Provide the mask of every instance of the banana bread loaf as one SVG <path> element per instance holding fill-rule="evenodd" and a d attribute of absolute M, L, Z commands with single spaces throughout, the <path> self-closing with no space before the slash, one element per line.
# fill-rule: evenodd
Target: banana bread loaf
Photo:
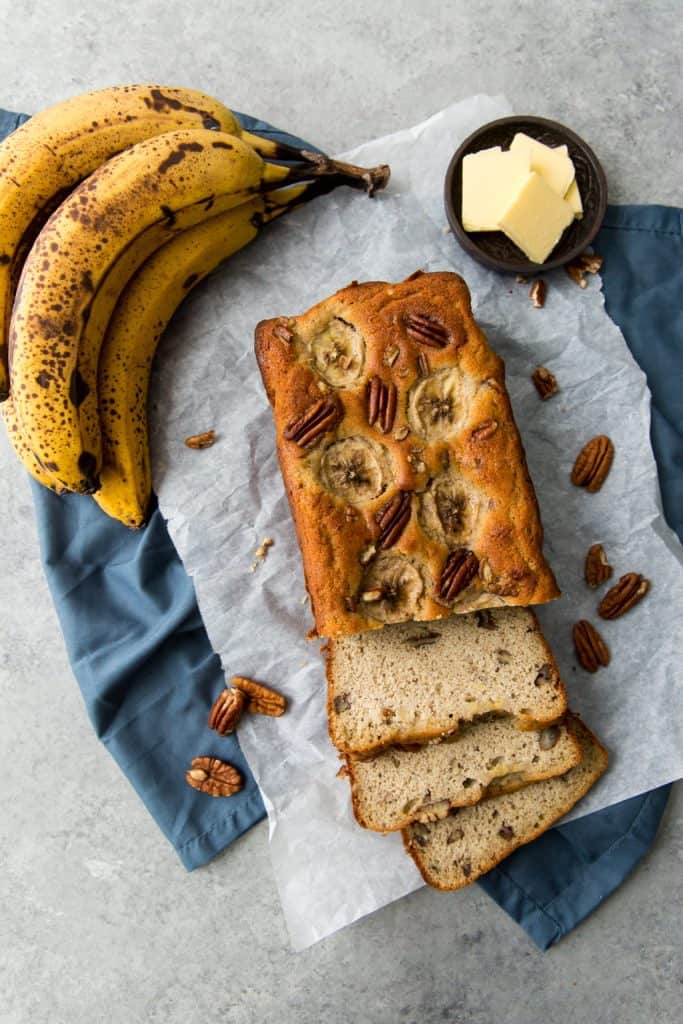
<path fill-rule="evenodd" d="M 479 608 L 543 603 L 559 596 L 555 579 L 542 554 L 542 529 L 536 500 L 505 386 L 503 364 L 472 317 L 468 288 L 456 273 L 416 273 L 401 284 L 353 283 L 298 317 L 281 317 L 261 322 L 256 329 L 256 355 L 275 420 L 278 455 L 302 551 L 306 578 L 318 636 L 339 636 L 379 628 L 386 623 L 437 619 Z"/>

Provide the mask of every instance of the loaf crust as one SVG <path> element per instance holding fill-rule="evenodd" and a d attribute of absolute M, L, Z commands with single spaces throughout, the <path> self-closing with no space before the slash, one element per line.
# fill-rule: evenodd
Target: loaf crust
<path fill-rule="evenodd" d="M 305 574 L 318 636 L 333 637 L 379 628 L 389 621 L 429 621 L 482 608 L 543 603 L 559 596 L 556 581 L 542 554 L 542 528 L 536 499 L 505 386 L 504 367 L 473 318 L 467 285 L 456 273 L 418 273 L 399 284 L 353 283 L 298 317 L 265 320 L 256 327 L 256 355 L 275 420 L 278 455 L 303 556 Z"/>

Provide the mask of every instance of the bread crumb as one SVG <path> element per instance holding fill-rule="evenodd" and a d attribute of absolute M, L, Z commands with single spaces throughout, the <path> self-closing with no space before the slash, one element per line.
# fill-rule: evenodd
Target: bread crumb
<path fill-rule="evenodd" d="M 256 558 L 262 561 L 266 559 L 268 549 L 274 545 L 274 540 L 269 537 L 265 537 L 260 546 L 255 552 Z M 255 565 L 258 563 L 254 563 Z"/>

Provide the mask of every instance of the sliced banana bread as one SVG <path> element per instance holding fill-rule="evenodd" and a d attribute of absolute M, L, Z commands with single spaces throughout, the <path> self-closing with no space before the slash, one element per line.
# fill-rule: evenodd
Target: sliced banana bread
<path fill-rule="evenodd" d="M 364 753 L 399 743 L 415 743 L 456 731 L 461 724 L 491 712 L 510 713 L 519 729 L 536 729 L 559 720 L 567 710 L 566 695 L 554 658 L 542 634 L 536 616 L 526 608 L 484 610 L 425 625 L 413 622 L 389 625 L 384 630 L 330 639 L 327 660 L 329 732 L 333 743 L 343 753 Z"/>
<path fill-rule="evenodd" d="M 508 793 L 453 812 L 445 819 L 431 824 L 416 822 L 403 830 L 404 843 L 426 882 L 433 887 L 447 891 L 458 889 L 470 884 L 499 863 L 521 845 L 531 842 L 569 811 L 606 770 L 608 754 L 593 734 L 575 717 L 571 715 L 571 727 L 576 730 L 583 753 L 581 762 L 564 775 L 532 784 L 513 793 Z"/>
<path fill-rule="evenodd" d="M 485 797 L 514 790 L 533 782 L 563 774 L 578 764 L 581 758 L 580 742 L 564 723 L 548 726 L 539 731 L 519 731 L 509 715 L 465 726 L 454 736 L 416 747 L 391 747 L 367 759 L 346 758 L 355 816 L 360 826 L 380 832 L 392 831 L 405 827 L 412 821 L 429 822 L 445 818 L 451 808 L 475 804 Z"/>

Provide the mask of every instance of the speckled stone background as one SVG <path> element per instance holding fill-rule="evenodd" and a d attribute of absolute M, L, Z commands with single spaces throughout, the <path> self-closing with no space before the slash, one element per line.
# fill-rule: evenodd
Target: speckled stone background
<path fill-rule="evenodd" d="M 270 1022 L 324 1024 L 478 1024 L 597 1021 L 601 1024 L 670 1024 L 683 1015 L 683 786 L 673 795 L 655 848 L 630 880 L 583 926 L 544 956 L 477 887 L 452 896 L 421 890 L 300 955 L 291 954 L 270 869 L 265 825 L 255 828 L 208 868 L 188 875 L 90 729 L 66 656 L 42 574 L 28 485 L 2 434 L 0 438 L 0 598 L 3 620 L 0 638 L 0 1024 L 194 1024 Z M 301 5 L 258 1 L 196 5 L 146 0 L 91 4 L 0 0 L 0 105 L 31 112 L 79 91 L 123 81 L 148 80 L 195 85 L 334 151 L 420 121 L 438 108 L 475 92 L 505 93 L 517 110 L 558 118 L 586 137 L 604 162 L 613 201 L 683 204 L 680 128 L 683 18 L 682 0 L 554 0 L 364 1 L 309 0 Z"/>

